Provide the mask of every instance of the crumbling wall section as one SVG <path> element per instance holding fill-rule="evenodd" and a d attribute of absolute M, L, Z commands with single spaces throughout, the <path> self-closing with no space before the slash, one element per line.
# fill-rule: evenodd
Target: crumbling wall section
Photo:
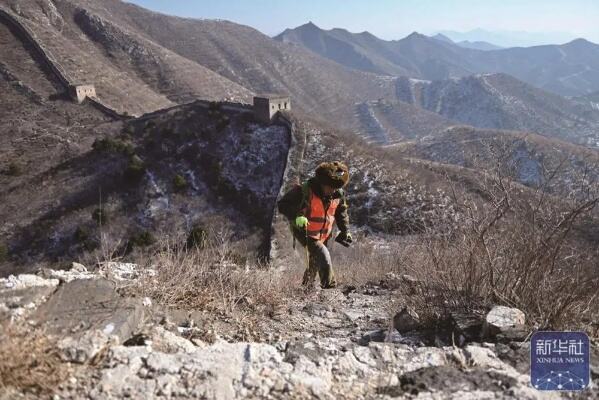
<path fill-rule="evenodd" d="M 284 112 L 278 112 L 275 122 L 288 128 L 290 136 L 290 144 L 285 167 L 282 173 L 280 189 L 277 197 L 277 201 L 289 190 L 296 184 L 299 184 L 300 180 L 301 172 L 307 140 L 307 131 L 303 129 L 296 119 L 291 114 Z M 286 218 L 278 212 L 276 202 L 272 214 L 270 247 L 269 252 L 269 259 L 274 267 L 287 268 L 293 263 L 294 252 L 291 244 L 293 240 Z"/>

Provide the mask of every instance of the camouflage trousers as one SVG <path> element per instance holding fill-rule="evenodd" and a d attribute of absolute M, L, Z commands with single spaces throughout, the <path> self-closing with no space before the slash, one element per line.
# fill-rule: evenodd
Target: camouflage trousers
<path fill-rule="evenodd" d="M 301 232 L 293 228 L 293 233 L 297 241 L 305 248 L 307 247 L 308 259 L 308 266 L 304 273 L 302 284 L 307 286 L 313 284 L 317 274 L 319 275 L 321 287 L 324 288 L 331 288 L 336 287 L 337 284 L 333 270 L 331 258 L 327 245 L 328 243 L 328 239 L 323 243 L 314 239 L 305 236 L 305 232 Z"/>

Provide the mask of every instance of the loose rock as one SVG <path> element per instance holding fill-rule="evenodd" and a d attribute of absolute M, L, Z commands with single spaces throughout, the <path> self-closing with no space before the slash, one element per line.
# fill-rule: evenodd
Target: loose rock
<path fill-rule="evenodd" d="M 494 336 L 508 329 L 508 328 L 521 327 L 525 324 L 525 315 L 521 310 L 514 308 L 502 306 L 495 306 L 487 315 L 485 319 L 483 332 L 485 336 Z"/>
<path fill-rule="evenodd" d="M 420 326 L 420 322 L 418 314 L 414 310 L 404 307 L 401 311 L 394 316 L 393 320 L 394 328 L 400 333 L 405 333 L 416 329 Z"/>

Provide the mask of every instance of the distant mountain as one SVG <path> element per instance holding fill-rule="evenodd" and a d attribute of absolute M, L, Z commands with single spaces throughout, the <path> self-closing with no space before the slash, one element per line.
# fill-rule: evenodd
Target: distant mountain
<path fill-rule="evenodd" d="M 342 29 L 323 30 L 311 23 L 292 29 L 288 29 L 274 39 L 287 43 L 293 43 L 301 45 L 320 55 L 328 58 L 348 67 L 360 69 L 366 71 L 398 76 L 403 75 L 419 77 L 425 77 L 429 79 L 443 79 L 450 76 L 461 76 L 470 74 L 468 62 L 463 62 L 460 52 L 461 48 L 449 42 L 429 38 L 416 32 L 398 41 L 386 41 L 378 38 L 368 33 L 351 33 Z"/>
<path fill-rule="evenodd" d="M 448 37 L 440 33 L 430 37 L 432 38 L 446 43 L 455 44 L 461 47 L 474 49 L 479 50 L 495 50 L 503 48 L 501 47 L 487 42 L 481 41 L 461 41 L 456 43 Z"/>
<path fill-rule="evenodd" d="M 443 31 L 437 32 L 456 42 L 464 42 L 462 41 L 472 42 L 483 41 L 496 44 L 502 47 L 528 47 L 556 43 L 558 44 L 565 43 L 573 39 L 571 35 L 563 32 L 551 32 L 547 33 L 518 31 L 490 31 L 478 28 L 467 32 L 447 31 Z"/>
<path fill-rule="evenodd" d="M 544 90 L 567 96 L 574 96 L 599 90 L 599 45 L 583 39 L 578 39 L 562 45 L 549 45 L 524 48 L 512 48 L 492 51 L 478 52 L 471 51 L 464 55 L 477 64 L 480 73 L 493 72 L 504 72 Z"/>
<path fill-rule="evenodd" d="M 430 80 L 439 80 L 464 77 L 472 74 L 489 73 L 506 73 L 535 86 L 551 92 L 567 96 L 576 96 L 599 90 L 599 46 L 581 38 L 562 45 L 549 45 L 521 48 L 492 49 L 490 43 L 453 43 L 445 36 L 428 37 L 415 32 L 400 40 L 394 41 L 385 41 L 367 33 L 355 34 L 339 29 L 323 30 L 311 23 L 297 28 L 287 30 L 275 38 L 280 41 L 298 44 L 307 48 L 318 54 L 351 68 L 372 72 Z M 462 46 L 479 47 L 479 49 L 467 48 Z"/>
<path fill-rule="evenodd" d="M 370 72 L 393 75 L 404 75 L 410 72 L 397 63 L 387 41 L 382 40 L 367 32 L 359 33 L 352 33 L 342 29 L 323 30 L 311 22 L 294 29 L 288 29 L 278 35 L 274 39 L 282 42 L 299 44 L 322 56 L 330 59 L 348 67 Z"/>
<path fill-rule="evenodd" d="M 581 104 L 557 95 L 551 94 L 520 81 L 506 74 L 483 74 L 456 79 L 437 81 L 426 81 L 400 77 L 397 82 L 397 93 L 399 99 L 434 112 L 448 119 L 471 125 L 476 127 L 528 131 L 556 137 L 573 142 L 594 145 L 599 142 L 599 111 L 588 104 Z"/>
<path fill-rule="evenodd" d="M 493 50 L 497 50 L 502 48 L 502 47 L 483 41 L 473 41 L 475 42 L 467 41 L 463 41 L 455 43 L 461 47 L 473 49 L 486 51 Z"/>
<path fill-rule="evenodd" d="M 587 103 L 585 102 L 590 102 L 594 104 L 599 104 L 599 91 L 598 91 L 586 95 L 574 97 L 573 100 L 580 102 Z M 599 109 L 599 105 L 594 106 L 594 107 Z"/>
<path fill-rule="evenodd" d="M 431 37 L 434 39 L 442 41 L 448 43 L 454 44 L 454 42 L 448 37 L 440 33 L 437 34 Z"/>

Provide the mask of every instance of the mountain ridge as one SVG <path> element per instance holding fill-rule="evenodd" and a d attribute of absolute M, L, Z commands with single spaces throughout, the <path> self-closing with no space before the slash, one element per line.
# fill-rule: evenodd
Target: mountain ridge
<path fill-rule="evenodd" d="M 393 75 L 409 76 L 415 78 L 434 80 L 465 76 L 480 73 L 504 72 L 532 85 L 561 95 L 572 96 L 599 90 L 599 45 L 584 39 L 575 39 L 561 45 L 539 45 L 528 47 L 489 49 L 488 46 L 482 50 L 463 47 L 459 43 L 423 35 L 415 32 L 399 40 L 388 41 L 374 37 L 375 47 L 365 47 L 364 43 L 357 43 L 355 34 L 348 33 L 343 40 L 343 45 L 358 50 L 347 54 L 345 58 L 335 57 L 333 49 L 328 53 L 314 47 L 314 43 L 304 42 L 295 33 L 302 29 L 302 26 L 292 29 L 288 29 L 282 34 L 278 35 L 275 39 L 302 45 L 323 56 L 350 67 L 355 65 L 356 53 L 362 58 L 366 57 L 364 70 L 379 71 Z M 317 33 L 322 37 L 330 36 L 333 30 L 325 31 L 312 24 L 313 35 Z M 394 71 L 394 66 L 403 68 L 398 72 Z"/>

